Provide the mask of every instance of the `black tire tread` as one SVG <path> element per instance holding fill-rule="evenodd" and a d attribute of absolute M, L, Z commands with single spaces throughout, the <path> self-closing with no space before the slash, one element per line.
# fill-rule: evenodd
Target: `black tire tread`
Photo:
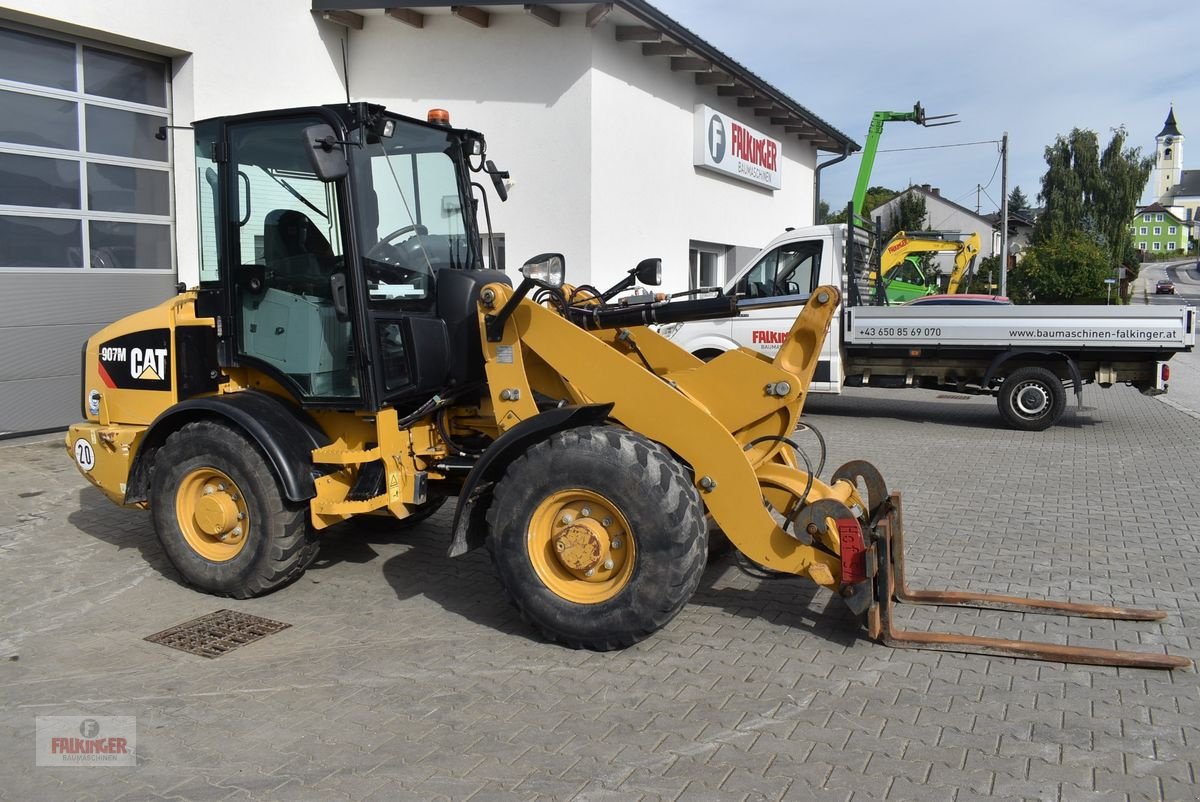
<path fill-rule="evenodd" d="M 1001 416 L 1010 427 L 1023 431 L 1042 431 L 1056 424 L 1066 410 L 1066 392 L 1060 377 L 1048 368 L 1037 366 L 1025 366 L 1016 369 L 1006 377 L 998 395 L 998 406 Z M 1011 388 L 1031 378 L 1039 380 L 1046 384 L 1052 396 L 1051 407 L 1043 416 L 1035 419 L 1026 418 L 1012 409 Z"/>
<path fill-rule="evenodd" d="M 535 475 L 556 450 L 595 451 L 598 443 L 604 444 L 623 459 L 640 465 L 654 485 L 646 488 L 647 495 L 654 495 L 669 512 L 677 538 L 686 548 L 681 560 L 670 567 L 670 580 L 662 584 L 664 590 L 654 607 L 636 611 L 636 625 L 599 634 L 580 634 L 565 631 L 531 613 L 526 594 L 502 581 L 509 598 L 525 620 L 550 640 L 570 647 L 604 651 L 625 648 L 650 636 L 671 621 L 693 595 L 707 562 L 707 524 L 704 508 L 689 471 L 662 446 L 631 431 L 613 426 L 588 426 L 562 431 L 532 447 L 510 465 L 496 489 L 496 498 L 501 499 L 507 483 L 520 484 Z M 504 558 L 494 542 L 494 535 L 504 523 L 500 518 L 503 505 L 494 501 L 487 512 L 489 533 L 488 544 L 495 567 L 503 579 L 505 575 Z"/>
<path fill-rule="evenodd" d="M 223 589 L 198 585 L 167 550 L 167 555 L 186 581 L 212 595 L 238 599 L 248 599 L 264 595 L 290 583 L 302 575 L 318 554 L 320 543 L 308 522 L 308 505 L 287 500 L 267 459 L 255 443 L 231 427 L 213 420 L 201 420 L 186 424 L 167 438 L 155 457 L 154 474 L 160 470 L 159 461 L 169 462 L 194 449 L 196 443 L 217 440 L 242 450 L 248 458 L 251 482 L 274 491 L 259 494 L 268 521 L 256 524 L 260 528 L 267 527 L 270 539 L 258 563 L 239 585 Z M 159 522 L 166 523 L 160 516 L 173 515 L 152 502 L 156 528 L 162 536 Z"/>

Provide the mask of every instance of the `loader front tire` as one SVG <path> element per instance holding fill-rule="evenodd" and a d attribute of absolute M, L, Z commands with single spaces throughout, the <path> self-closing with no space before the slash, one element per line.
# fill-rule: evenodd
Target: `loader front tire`
<path fill-rule="evenodd" d="M 166 555 L 188 584 L 211 594 L 243 599 L 264 595 L 298 578 L 317 555 L 318 541 L 308 521 L 308 505 L 287 500 L 272 469 L 257 447 L 236 430 L 215 421 L 199 421 L 187 424 L 169 436 L 155 456 L 150 496 L 153 523 Z"/>
<path fill-rule="evenodd" d="M 1004 379 L 999 391 L 998 404 L 1001 415 L 1012 428 L 1027 431 L 1042 431 L 1053 425 L 1060 419 L 1066 408 L 1066 393 L 1061 379 L 1053 372 L 1043 367 L 1027 366 L 1014 371 Z"/>
<path fill-rule="evenodd" d="M 501 583 L 524 618 L 550 640 L 575 648 L 606 650 L 628 647 L 666 625 L 688 601 L 699 583 L 706 562 L 707 532 L 704 509 L 690 474 L 663 446 L 622 428 L 595 425 L 562 431 L 537 444 L 512 463 L 496 487 L 488 514 L 490 551 Z"/>

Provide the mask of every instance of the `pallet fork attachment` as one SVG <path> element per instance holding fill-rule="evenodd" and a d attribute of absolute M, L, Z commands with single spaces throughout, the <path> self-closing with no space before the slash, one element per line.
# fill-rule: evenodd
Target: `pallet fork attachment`
<path fill-rule="evenodd" d="M 1077 664 L 1164 669 L 1191 667 L 1190 659 L 1170 655 L 1065 645 L 946 633 L 903 630 L 896 625 L 893 613 L 895 602 L 943 606 L 958 606 L 1029 613 L 1054 614 L 1104 619 L 1145 621 L 1165 619 L 1165 612 L 1007 596 L 936 590 L 913 590 L 908 587 L 905 572 L 901 499 L 899 493 L 891 493 L 875 510 L 867 538 L 865 569 L 875 593 L 866 614 L 868 633 L 871 638 L 894 648 L 915 648 L 1002 656 Z"/>

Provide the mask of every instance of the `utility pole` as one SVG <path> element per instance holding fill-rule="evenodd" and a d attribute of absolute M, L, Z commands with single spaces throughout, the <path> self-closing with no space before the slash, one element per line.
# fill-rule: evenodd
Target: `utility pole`
<path fill-rule="evenodd" d="M 1007 296 L 1008 246 L 1008 204 L 1007 181 L 1007 167 L 1008 133 L 1004 132 L 1001 140 L 1002 186 L 1000 245 L 1000 295 Z"/>
<path fill-rule="evenodd" d="M 977 215 L 980 213 L 981 205 L 980 197 L 981 189 L 981 185 L 977 183 L 977 192 L 976 207 L 975 211 Z"/>

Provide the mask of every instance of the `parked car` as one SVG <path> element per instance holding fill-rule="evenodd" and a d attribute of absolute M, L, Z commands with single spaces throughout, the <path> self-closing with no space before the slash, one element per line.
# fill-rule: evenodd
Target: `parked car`
<path fill-rule="evenodd" d="M 1174 283 L 1168 279 L 1158 280 L 1156 287 L 1156 294 L 1176 294 L 1176 289 Z"/>
<path fill-rule="evenodd" d="M 1007 296 L 976 294 L 938 294 L 925 296 L 908 301 L 904 305 L 977 305 L 1012 304 L 1011 300 Z"/>

